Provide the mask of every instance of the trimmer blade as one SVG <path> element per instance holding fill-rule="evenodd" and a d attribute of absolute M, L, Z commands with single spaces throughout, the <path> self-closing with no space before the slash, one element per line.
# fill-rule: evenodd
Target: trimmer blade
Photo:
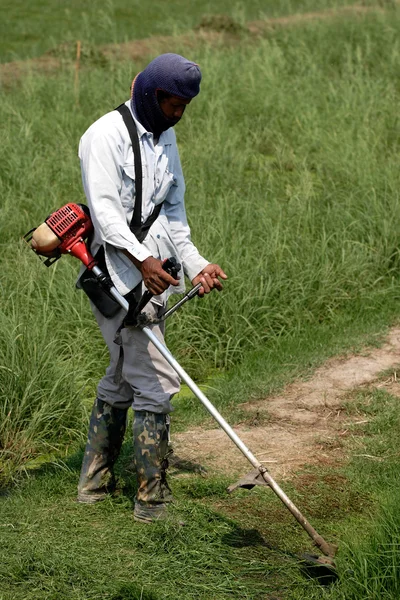
<path fill-rule="evenodd" d="M 333 558 L 306 553 L 300 556 L 302 562 L 301 567 L 303 572 L 309 577 L 317 579 L 322 585 L 329 585 L 339 578 L 336 570 L 336 566 Z"/>

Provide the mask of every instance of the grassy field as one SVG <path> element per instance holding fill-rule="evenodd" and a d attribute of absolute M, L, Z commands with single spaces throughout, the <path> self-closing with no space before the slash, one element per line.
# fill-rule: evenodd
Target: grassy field
<path fill-rule="evenodd" d="M 1 7 L 2 18 L 0 22 L 0 62 L 37 56 L 58 46 L 78 40 L 96 45 L 145 38 L 150 36 L 179 34 L 196 27 L 203 22 L 209 22 L 211 17 L 218 15 L 229 17 L 239 26 L 249 20 L 286 15 L 295 12 L 301 13 L 313 10 L 321 10 L 326 7 L 339 6 L 352 3 L 339 0 L 333 2 L 326 0 L 298 0 L 294 1 L 252 0 L 252 2 L 230 2 L 226 0 L 207 1 L 197 0 L 190 2 L 190 11 L 185 0 L 153 1 L 145 6 L 138 0 L 93 0 L 89 3 L 83 3 L 78 0 L 33 0 L 29 3 L 24 0 L 2 0 Z M 221 21 L 216 20 L 215 27 Z"/>
<path fill-rule="evenodd" d="M 65 62 L 53 78 L 34 72 L 1 95 L 0 116 L 2 123 L 0 237 L 0 384 L 4 400 L 0 406 L 0 471 L 5 491 L 2 501 L 0 598 L 140 600 L 258 598 L 398 599 L 397 538 L 399 529 L 397 457 L 398 415 L 390 397 L 353 398 L 349 413 L 359 401 L 368 406 L 375 423 L 364 431 L 371 455 L 384 445 L 395 457 L 378 465 L 371 463 L 367 481 L 365 464 L 356 459 L 337 474 L 346 478 L 346 491 L 333 507 L 328 503 L 335 489 L 316 482 L 315 493 L 305 496 L 294 480 L 288 490 L 328 537 L 341 540 L 340 582 L 325 590 L 302 577 L 295 554 L 310 547 L 297 527 L 265 490 L 226 499 L 224 478 L 191 476 L 174 481 L 178 506 L 189 525 L 178 532 L 168 523 L 144 530 L 131 521 L 132 479 L 129 475 L 129 439 L 119 469 L 121 496 L 98 507 L 83 507 L 73 503 L 88 410 L 108 358 L 84 297 L 73 288 L 79 265 L 67 257 L 47 270 L 19 238 L 63 203 L 84 201 L 76 152 L 80 136 L 92 121 L 124 100 L 132 77 L 152 57 L 146 56 L 133 62 L 83 64 L 77 89 L 73 62 Z M 269 31 L 265 36 L 218 47 L 186 48 L 177 36 L 171 39 L 171 49 L 198 61 L 203 71 L 202 91 L 176 128 L 187 185 L 187 205 L 194 241 L 205 256 L 221 264 L 230 276 L 223 293 L 189 303 L 169 324 L 167 344 L 196 381 L 211 384 L 210 397 L 233 425 L 241 416 L 236 406 L 250 398 L 263 398 L 335 353 L 359 347 L 399 318 L 399 251 L 398 247 L 399 171 L 398 67 L 400 16 L 395 6 L 362 16 L 311 22 Z M 178 429 L 209 421 L 197 402 L 186 394 L 178 399 L 174 422 Z M 312 9 L 316 3 L 274 3 L 274 15 Z M 194 3 L 195 10 L 178 26 L 191 27 L 206 5 Z M 255 19 L 261 8 L 254 3 L 254 13 L 239 14 Z M 115 41 L 105 37 L 97 38 L 89 27 L 93 42 Z M 228 11 L 224 4 L 212 3 L 216 12 Z M 70 40 L 78 37 L 66 27 Z M 57 29 L 49 24 L 59 42 Z"/>

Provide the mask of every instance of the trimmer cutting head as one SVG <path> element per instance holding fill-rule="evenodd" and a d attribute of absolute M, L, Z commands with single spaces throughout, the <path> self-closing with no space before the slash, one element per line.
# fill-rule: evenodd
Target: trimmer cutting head
<path fill-rule="evenodd" d="M 316 579 L 323 585 L 329 585 L 339 578 L 336 569 L 336 565 L 332 557 L 314 555 L 312 554 L 306 553 L 300 556 L 301 562 L 301 569 L 305 575 L 311 578 Z"/>

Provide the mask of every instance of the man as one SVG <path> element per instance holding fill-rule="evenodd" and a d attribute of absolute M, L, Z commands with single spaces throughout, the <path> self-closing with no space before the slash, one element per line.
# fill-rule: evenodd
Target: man
<path fill-rule="evenodd" d="M 191 240 L 184 205 L 185 186 L 173 126 L 177 124 L 191 100 L 199 93 L 201 74 L 198 65 L 176 54 L 164 54 L 153 60 L 133 81 L 131 99 L 125 103 L 137 129 L 139 148 L 134 151 L 135 138 L 130 136 L 120 109 L 126 110 L 123 105 L 96 121 L 81 138 L 79 151 L 83 184 L 95 230 L 90 250 L 95 254 L 103 248 L 105 263 L 112 281 L 122 295 L 137 293 L 146 287 L 154 296 L 145 310 L 154 317 L 165 304 L 169 293 L 181 293 L 184 289 L 183 282 L 162 269 L 164 259 L 174 257 L 182 265 L 184 273 L 194 285 L 201 283 L 199 295 L 223 288 L 220 279 L 228 278 L 219 265 L 210 263 L 201 256 Z M 134 443 L 134 459 L 139 490 L 135 499 L 134 517 L 136 521 L 151 522 L 165 516 L 168 503 L 173 499 L 166 478 L 168 443 L 168 415 L 173 410 L 171 399 L 179 390 L 179 377 L 139 328 L 124 326 L 125 310 L 119 309 L 114 316 L 106 318 L 92 302 L 92 308 L 110 353 L 110 364 L 98 385 L 97 394 L 90 420 L 88 438 L 78 488 L 78 501 L 89 503 L 103 500 L 115 487 L 113 466 L 121 447 L 125 431 L 127 410 L 131 405 L 134 411 L 133 433 Z M 137 194 L 142 197 L 139 233 L 134 234 L 131 228 Z M 162 341 L 164 332 L 162 325 L 151 325 L 153 331 Z M 138 162 L 142 165 L 142 186 L 136 178 Z M 140 157 L 136 164 L 134 156 L 140 149 Z"/>

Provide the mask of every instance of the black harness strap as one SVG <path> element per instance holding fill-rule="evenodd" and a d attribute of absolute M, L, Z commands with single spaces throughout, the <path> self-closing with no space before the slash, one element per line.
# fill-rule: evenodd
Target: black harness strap
<path fill-rule="evenodd" d="M 134 156 L 135 182 L 135 201 L 133 214 L 130 226 L 131 230 L 137 238 L 139 242 L 143 242 L 151 226 L 158 217 L 162 207 L 162 203 L 157 205 L 150 216 L 142 224 L 142 166 L 138 134 L 136 126 L 129 108 L 124 103 L 115 109 L 120 113 L 128 130 L 132 144 L 132 148 Z"/>
<path fill-rule="evenodd" d="M 135 198 L 133 214 L 130 225 L 130 229 L 141 244 L 143 242 L 151 226 L 158 217 L 162 207 L 162 203 L 156 206 L 150 216 L 142 224 L 142 189 L 143 181 L 141 157 L 138 133 L 135 122 L 129 109 L 125 104 L 121 104 L 116 110 L 120 113 L 128 130 L 132 145 L 134 157 L 135 181 Z M 120 305 L 108 291 L 107 286 L 101 285 L 91 270 L 86 269 L 79 279 L 77 285 L 82 288 L 101 313 L 108 318 L 112 318 L 120 309 Z M 104 248 L 102 245 L 96 254 L 95 258 L 106 277 L 105 281 L 109 283 L 108 287 L 111 287 L 112 283 L 106 265 Z M 133 311 L 140 297 L 140 289 L 133 289 L 125 297 L 128 301 L 130 305 L 130 310 Z"/>
<path fill-rule="evenodd" d="M 135 200 L 133 214 L 130 226 L 131 230 L 141 244 L 144 240 L 151 226 L 159 216 L 162 207 L 162 203 L 158 204 L 150 215 L 143 224 L 142 221 L 142 166 L 140 150 L 139 139 L 136 125 L 129 109 L 125 104 L 121 104 L 116 109 L 121 115 L 127 128 L 131 141 L 134 158 L 135 180 Z M 125 318 L 116 334 L 114 342 L 120 345 L 119 357 L 115 371 L 114 378 L 114 382 L 118 384 L 122 379 L 122 372 L 124 356 L 121 333 L 122 328 L 125 326 Z M 136 306 L 141 295 L 141 287 L 131 290 L 130 295 L 128 315 L 135 310 Z"/>

